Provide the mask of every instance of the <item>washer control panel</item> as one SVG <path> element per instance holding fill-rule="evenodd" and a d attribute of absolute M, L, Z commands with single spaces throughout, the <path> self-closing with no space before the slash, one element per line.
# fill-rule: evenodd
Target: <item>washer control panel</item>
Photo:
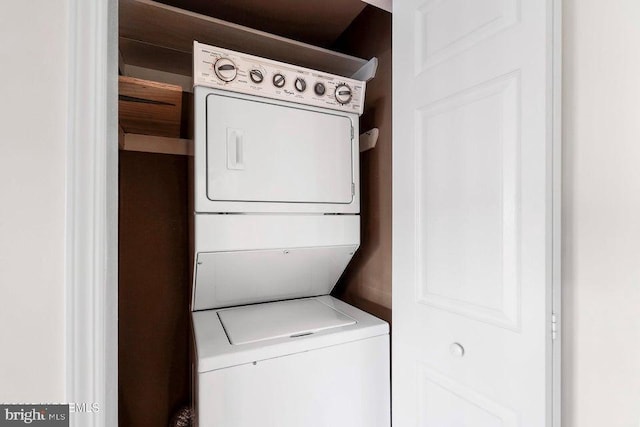
<path fill-rule="evenodd" d="M 338 110 L 362 114 L 364 106 L 365 82 L 326 73 L 212 46 L 194 42 L 194 86 L 204 86 L 236 92 Z"/>

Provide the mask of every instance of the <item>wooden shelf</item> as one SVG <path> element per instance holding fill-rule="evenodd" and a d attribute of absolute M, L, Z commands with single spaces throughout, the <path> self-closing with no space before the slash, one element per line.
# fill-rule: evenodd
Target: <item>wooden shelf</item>
<path fill-rule="evenodd" d="M 172 137 L 180 137 L 182 125 L 182 87 L 124 76 L 119 76 L 119 123 L 125 133 L 139 134 Z"/>
<path fill-rule="evenodd" d="M 190 124 L 189 114 L 182 112 L 190 109 L 183 109 L 183 92 L 180 86 L 123 76 L 119 76 L 119 119 L 120 129 L 119 148 L 123 150 L 180 155 L 193 155 L 193 145 L 191 140 L 181 138 L 181 130 Z"/>
<path fill-rule="evenodd" d="M 125 75 L 127 66 L 141 67 L 184 76 L 191 76 L 193 40 L 204 43 L 251 54 L 361 80 L 369 80 L 375 76 L 377 65 L 376 57 L 369 61 L 296 41 L 155 2 L 150 0 L 119 0 L 119 18 L 121 70 Z"/>
<path fill-rule="evenodd" d="M 121 133 L 119 144 L 121 150 L 164 154 L 193 156 L 193 141 L 188 139 L 164 137 L 148 135 L 144 135 L 125 133 Z"/>

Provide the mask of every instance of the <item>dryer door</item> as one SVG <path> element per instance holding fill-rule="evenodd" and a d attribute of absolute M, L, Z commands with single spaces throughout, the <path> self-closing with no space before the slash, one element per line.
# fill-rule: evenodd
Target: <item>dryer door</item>
<path fill-rule="evenodd" d="M 332 204 L 340 205 L 352 203 L 355 195 L 353 133 L 353 122 L 349 116 L 287 103 L 261 101 L 255 98 L 245 98 L 209 93 L 206 98 L 206 153 L 207 165 L 206 192 L 208 200 L 216 202 L 242 202 Z"/>

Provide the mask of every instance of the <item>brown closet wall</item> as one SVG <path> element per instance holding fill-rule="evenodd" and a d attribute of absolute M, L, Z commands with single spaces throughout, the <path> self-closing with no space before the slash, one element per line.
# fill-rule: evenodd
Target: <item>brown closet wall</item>
<path fill-rule="evenodd" d="M 349 54 L 364 58 L 378 57 L 379 65 L 376 77 L 367 84 L 365 112 L 361 118 L 361 133 L 378 126 L 380 132 L 377 145 L 374 149 L 361 153 L 361 246 L 336 287 L 334 295 L 350 303 L 389 321 L 391 320 L 391 251 L 392 189 L 391 66 L 391 14 L 371 6 L 367 6 L 342 35 L 334 48 Z"/>
<path fill-rule="evenodd" d="M 189 324 L 189 299 L 190 291 L 188 257 L 187 157 L 171 155 L 120 151 L 119 216 L 119 427 L 167 427 L 172 413 L 190 400 Z"/>

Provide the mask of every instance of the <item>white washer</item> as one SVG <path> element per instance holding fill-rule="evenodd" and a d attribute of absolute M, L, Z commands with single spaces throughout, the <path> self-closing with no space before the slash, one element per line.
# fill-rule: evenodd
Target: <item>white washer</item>
<path fill-rule="evenodd" d="M 328 295 L 360 245 L 358 118 L 364 102 L 364 83 L 206 45 L 194 43 L 195 156 L 194 179 L 194 281 L 192 303 L 195 352 L 194 365 L 194 394 L 197 423 L 202 427 L 302 426 L 389 427 L 390 419 L 389 324 Z"/>
<path fill-rule="evenodd" d="M 195 338 L 198 348 L 198 369 L 196 390 L 199 426 L 247 426 L 364 427 L 389 426 L 389 367 L 388 324 L 330 296 L 318 297 L 252 305 L 236 308 L 195 312 L 193 316 Z"/>

